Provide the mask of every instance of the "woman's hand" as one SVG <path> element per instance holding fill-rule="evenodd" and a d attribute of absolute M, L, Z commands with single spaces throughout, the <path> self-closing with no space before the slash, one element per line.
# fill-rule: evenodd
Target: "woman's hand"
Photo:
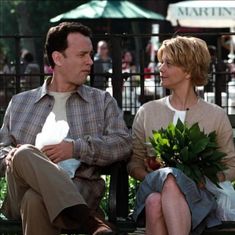
<path fill-rule="evenodd" d="M 219 182 L 222 182 L 226 180 L 225 174 L 222 172 L 218 172 L 217 175 Z"/>
<path fill-rule="evenodd" d="M 160 161 L 157 159 L 155 158 L 157 157 L 148 157 L 144 159 L 145 163 L 145 166 L 147 171 L 150 172 L 151 172 L 160 168 L 162 167 L 160 166 L 162 166 Z"/>

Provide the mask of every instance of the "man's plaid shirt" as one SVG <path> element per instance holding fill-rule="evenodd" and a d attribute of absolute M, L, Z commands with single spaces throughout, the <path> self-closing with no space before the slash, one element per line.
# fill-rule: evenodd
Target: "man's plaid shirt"
<path fill-rule="evenodd" d="M 82 85 L 70 96 L 66 104 L 67 119 L 70 129 L 69 133 L 67 137 L 74 140 L 74 157 L 79 159 L 82 163 L 76 173 L 75 181 L 85 198 L 90 197 L 95 193 L 99 198 L 104 189 L 97 184 L 97 188 L 91 181 L 100 182 L 99 168 L 110 164 L 117 161 L 126 159 L 130 156 L 131 150 L 131 141 L 130 134 L 123 120 L 123 116 L 114 99 L 109 93 L 86 86 Z M 48 80 L 46 80 L 42 87 L 15 95 L 10 102 L 5 115 L 3 124 L 0 133 L 0 142 L 2 146 L 22 144 L 30 144 L 34 145 L 36 136 L 41 130 L 47 117 L 53 108 L 54 98 L 48 94 L 47 87 Z M 84 189 L 90 184 L 91 189 Z M 81 186 L 83 180 L 88 181 Z"/>

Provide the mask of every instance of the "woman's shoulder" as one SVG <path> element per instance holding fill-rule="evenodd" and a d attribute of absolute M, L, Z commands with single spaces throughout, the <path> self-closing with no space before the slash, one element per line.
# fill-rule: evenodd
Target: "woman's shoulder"
<path fill-rule="evenodd" d="M 152 125 L 157 126 L 166 122 L 171 122 L 169 121 L 173 118 L 173 114 L 172 112 L 168 107 L 166 101 L 167 98 L 165 97 L 157 100 L 150 101 L 141 106 L 137 113 L 135 117 L 135 121 L 140 122 L 144 122 L 148 125 Z"/>
<path fill-rule="evenodd" d="M 166 97 L 159 99 L 147 102 L 148 103 L 143 104 L 140 108 L 141 111 L 141 109 L 146 111 L 147 110 L 151 110 L 156 109 L 165 108 L 167 107 L 166 100 L 167 98 Z"/>
<path fill-rule="evenodd" d="M 201 99 L 199 103 L 195 109 L 194 108 L 188 117 L 189 124 L 190 123 L 194 123 L 195 121 L 200 122 L 204 129 L 209 131 L 210 132 L 215 129 L 218 129 L 222 124 L 227 126 L 227 124 L 229 128 L 229 120 L 226 111 L 221 107 L 215 104 L 207 102 L 202 99 Z"/>
<path fill-rule="evenodd" d="M 209 114 L 214 115 L 214 114 L 219 115 L 226 115 L 226 113 L 224 109 L 216 104 L 212 103 L 210 103 L 202 99 L 200 99 L 199 105 L 201 110 L 204 111 L 205 111 Z"/>

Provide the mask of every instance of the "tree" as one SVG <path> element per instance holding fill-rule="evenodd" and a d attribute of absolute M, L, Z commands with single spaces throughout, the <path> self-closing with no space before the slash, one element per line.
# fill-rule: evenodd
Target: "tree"
<path fill-rule="evenodd" d="M 4 37 L 7 35 L 39 36 L 41 36 L 40 40 L 33 38 L 34 39 L 24 38 L 21 41 L 21 48 L 25 48 L 33 53 L 38 58 L 42 56 L 42 46 L 44 42 L 45 35 L 48 29 L 51 25 L 49 19 L 63 12 L 71 9 L 87 1 L 85 0 L 69 0 L 65 1 L 45 0 L 5 0 L 0 2 L 0 35 L 1 41 L 6 51 L 12 59 L 15 57 L 15 46 L 13 40 Z M 7 23 L 7 27 L 5 26 Z"/>

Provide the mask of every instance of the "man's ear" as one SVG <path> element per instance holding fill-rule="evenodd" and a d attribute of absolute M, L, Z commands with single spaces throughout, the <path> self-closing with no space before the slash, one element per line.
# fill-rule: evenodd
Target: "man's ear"
<path fill-rule="evenodd" d="M 53 62 L 54 60 L 55 65 L 60 66 L 62 65 L 63 57 L 62 53 L 58 52 L 59 51 L 54 51 L 52 54 Z"/>

